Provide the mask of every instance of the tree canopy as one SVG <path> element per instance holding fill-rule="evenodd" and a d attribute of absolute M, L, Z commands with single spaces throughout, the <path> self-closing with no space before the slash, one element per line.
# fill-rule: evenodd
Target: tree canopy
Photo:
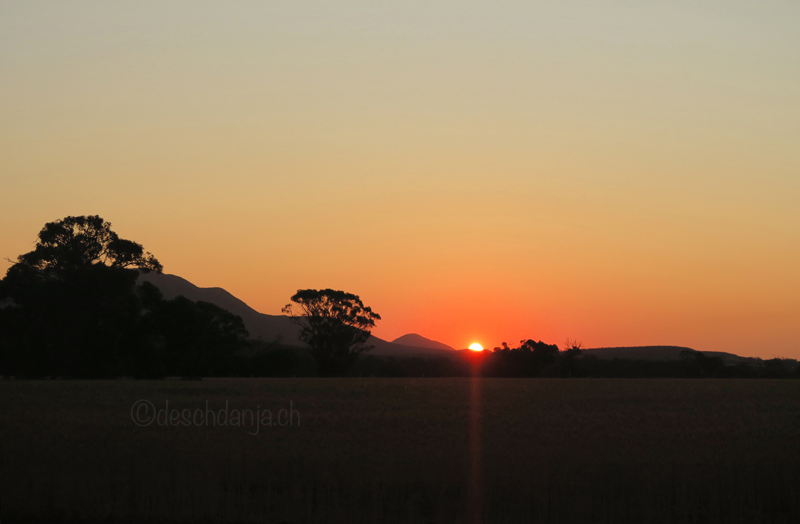
<path fill-rule="evenodd" d="M 99 264 L 117 268 L 137 268 L 143 271 L 152 271 L 161 272 L 163 267 L 153 255 L 144 251 L 142 245 L 130 240 L 120 238 L 111 228 L 111 224 L 96 215 L 91 216 L 69 216 L 57 221 L 46 223 L 38 235 L 38 240 L 34 250 L 18 257 L 17 265 L 44 271 L 51 269 L 59 270 L 84 268 Z"/>
<path fill-rule="evenodd" d="M 283 310 L 293 318 L 301 328 L 300 339 L 308 345 L 318 365 L 320 376 L 333 376 L 343 374 L 357 358 L 359 354 L 373 347 L 365 345 L 376 322 L 382 318 L 369 307 L 365 306 L 357 295 L 330 289 L 319 290 L 308 289 L 299 290 L 290 300 L 299 306 L 300 312 L 294 310 L 292 303 L 286 305 Z"/>

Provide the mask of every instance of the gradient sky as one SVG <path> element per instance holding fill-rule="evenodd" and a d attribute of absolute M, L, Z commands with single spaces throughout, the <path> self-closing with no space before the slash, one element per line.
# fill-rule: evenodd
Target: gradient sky
<path fill-rule="evenodd" d="M 412 331 L 460 348 L 477 341 L 489 347 L 530 337 L 561 345 L 568 336 L 590 346 L 671 344 L 764 357 L 800 357 L 800 2 L 585 1 L 581 2 L 299 1 L 281 2 L 1 2 L 0 17 L 0 257 L 13 258 L 30 250 L 43 223 L 71 215 L 100 214 L 122 236 L 140 242 L 172 272 L 204 287 L 222 286 L 261 312 L 276 314 L 298 288 L 336 288 L 355 293 L 384 317 L 373 334 L 389 340 Z"/>

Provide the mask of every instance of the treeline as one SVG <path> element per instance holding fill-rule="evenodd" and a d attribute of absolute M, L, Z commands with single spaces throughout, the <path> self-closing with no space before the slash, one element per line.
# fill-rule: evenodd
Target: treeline
<path fill-rule="evenodd" d="M 625 359 L 601 359 L 575 348 L 560 351 L 557 346 L 533 341 L 523 341 L 518 348 L 501 347 L 481 352 L 459 351 L 440 357 L 396 357 L 363 353 L 345 374 L 350 377 L 465 377 L 472 376 L 518 378 L 642 378 L 800 378 L 800 366 L 795 359 L 774 359 L 748 363 L 726 364 L 721 358 L 708 356 L 700 352 L 686 351 L 679 360 L 661 361 Z M 234 376 L 251 377 L 318 377 L 315 361 L 306 349 L 292 346 L 268 346 L 263 343 L 238 359 L 240 366 Z"/>
<path fill-rule="evenodd" d="M 89 268 L 64 269 L 46 279 L 32 274 L 24 286 L 14 279 L 3 281 L 5 297 L 13 302 L 0 310 L 0 375 L 20 377 L 113 378 L 117 377 L 156 378 L 167 376 L 214 376 L 236 372 L 236 354 L 245 348 L 247 332 L 240 317 L 209 303 L 191 301 L 183 297 L 165 300 L 158 289 L 150 283 L 136 287 L 137 271 L 97 265 Z"/>

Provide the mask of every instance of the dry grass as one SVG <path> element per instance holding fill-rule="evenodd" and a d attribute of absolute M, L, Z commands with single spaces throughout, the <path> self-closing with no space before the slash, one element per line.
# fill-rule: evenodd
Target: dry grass
<path fill-rule="evenodd" d="M 4 521 L 216 522 L 468 522 L 470 379 L 208 379 L 199 382 L 0 381 L 0 515 Z M 725 522 L 800 522 L 800 381 L 482 379 L 481 388 L 482 522 Z M 274 412 L 291 404 L 300 414 L 300 425 L 264 428 L 254 437 L 251 427 L 138 427 L 131 422 L 131 405 L 140 398 L 182 409 L 211 408 L 268 408 Z"/>

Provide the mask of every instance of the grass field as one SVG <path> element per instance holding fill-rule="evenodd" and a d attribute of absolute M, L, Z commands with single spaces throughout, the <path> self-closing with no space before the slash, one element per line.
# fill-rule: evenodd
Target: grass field
<path fill-rule="evenodd" d="M 779 523 L 800 522 L 800 381 L 714 380 L 624 380 L 466 379 L 207 379 L 200 381 L 0 381 L 0 516 L 3 522 L 365 522 L 603 522 Z M 228 411 L 270 409 L 275 426 L 255 428 L 253 424 L 214 426 L 183 418 L 183 413 L 223 409 L 227 400 Z M 134 424 L 131 407 L 139 400 L 149 400 L 155 409 L 177 409 L 176 426 L 165 416 L 145 427 Z M 294 419 L 278 417 L 291 403 Z"/>

